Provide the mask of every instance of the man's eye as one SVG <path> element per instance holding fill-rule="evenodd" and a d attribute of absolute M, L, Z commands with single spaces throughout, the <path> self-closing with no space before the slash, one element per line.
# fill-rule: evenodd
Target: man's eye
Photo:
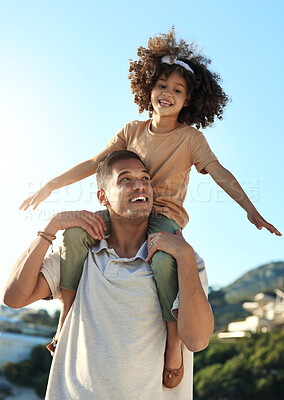
<path fill-rule="evenodd" d="M 129 181 L 131 179 L 127 177 L 125 177 L 120 180 L 121 183 L 125 181 Z"/>
<path fill-rule="evenodd" d="M 142 178 L 142 180 L 147 181 L 148 181 L 151 179 L 147 176 L 146 176 Z"/>

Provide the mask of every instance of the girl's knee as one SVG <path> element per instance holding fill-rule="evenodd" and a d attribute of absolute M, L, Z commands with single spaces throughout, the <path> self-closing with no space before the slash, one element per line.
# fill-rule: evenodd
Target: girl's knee
<path fill-rule="evenodd" d="M 93 243 L 96 241 L 86 232 L 86 231 L 79 227 L 74 227 L 66 229 L 63 235 L 63 242 L 65 246 L 70 246 L 70 245 L 74 246 L 79 244 L 80 245 L 84 245 L 88 247 Z"/>

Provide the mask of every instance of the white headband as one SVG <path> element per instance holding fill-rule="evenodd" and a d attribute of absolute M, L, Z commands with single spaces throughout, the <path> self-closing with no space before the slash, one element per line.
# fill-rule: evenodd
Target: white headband
<path fill-rule="evenodd" d="M 172 62 L 169 55 L 165 55 L 167 56 L 163 56 L 161 60 L 161 63 L 165 63 L 170 65 L 174 64 L 182 66 L 184 68 L 190 72 L 194 74 L 194 71 L 190 68 L 188 64 L 182 61 L 177 59 L 178 58 L 174 58 Z"/>

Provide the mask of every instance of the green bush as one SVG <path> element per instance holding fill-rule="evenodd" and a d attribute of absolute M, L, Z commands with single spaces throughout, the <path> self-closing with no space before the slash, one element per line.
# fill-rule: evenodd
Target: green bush
<path fill-rule="evenodd" d="M 45 393 L 46 389 L 47 382 L 52 359 L 48 351 L 42 346 L 38 346 L 33 348 L 31 354 L 30 359 L 17 363 L 10 362 L 6 363 L 3 367 L 3 371 L 8 380 L 12 382 L 21 386 L 29 386 L 34 387 L 37 394 L 43 398 Z"/>
<path fill-rule="evenodd" d="M 260 333 L 250 336 L 252 337 L 230 340 L 220 340 L 213 338 L 207 349 L 195 355 L 194 394 L 194 400 L 265 400 L 270 399 L 283 398 L 284 392 L 284 331 L 278 330 L 271 333 Z"/>
<path fill-rule="evenodd" d="M 40 398 L 44 398 L 45 396 L 46 389 L 49 375 L 49 373 L 44 373 L 46 374 L 42 375 L 35 381 L 33 386 L 34 386 L 35 391 Z"/>

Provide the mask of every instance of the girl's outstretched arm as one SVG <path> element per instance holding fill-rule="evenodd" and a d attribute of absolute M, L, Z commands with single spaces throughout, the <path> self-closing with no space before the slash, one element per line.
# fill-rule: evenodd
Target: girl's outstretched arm
<path fill-rule="evenodd" d="M 213 161 L 205 167 L 205 169 L 222 189 L 234 200 L 247 212 L 247 217 L 251 223 L 252 223 L 259 229 L 265 228 L 278 236 L 283 236 L 273 225 L 269 223 L 261 216 L 253 205 L 235 177 L 217 161 Z"/>
<path fill-rule="evenodd" d="M 43 201 L 50 195 L 52 191 L 63 187 L 81 180 L 95 173 L 97 169 L 98 164 L 100 160 L 110 153 L 110 150 L 106 148 L 92 159 L 83 162 L 79 164 L 55 178 L 46 183 L 43 187 L 33 194 L 22 203 L 19 209 L 27 210 L 31 205 L 35 210 L 39 204 Z"/>

